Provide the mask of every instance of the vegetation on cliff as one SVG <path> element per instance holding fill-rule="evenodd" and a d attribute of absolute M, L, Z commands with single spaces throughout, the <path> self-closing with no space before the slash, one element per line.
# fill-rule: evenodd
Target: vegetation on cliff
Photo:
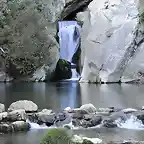
<path fill-rule="evenodd" d="M 51 65 L 52 62 L 51 57 L 52 50 L 51 50 L 54 46 L 56 50 L 58 47 L 57 43 L 53 36 L 50 35 L 48 30 L 47 27 L 49 24 L 45 14 L 44 13 L 44 5 L 42 5 L 41 1 L 37 0 L 2 0 L 0 3 L 0 46 L 5 52 L 6 53 L 4 57 L 5 61 L 6 69 L 7 73 L 13 77 L 16 78 L 20 76 L 25 76 L 33 74 L 34 71 L 38 68 L 44 65 L 44 64 Z"/>

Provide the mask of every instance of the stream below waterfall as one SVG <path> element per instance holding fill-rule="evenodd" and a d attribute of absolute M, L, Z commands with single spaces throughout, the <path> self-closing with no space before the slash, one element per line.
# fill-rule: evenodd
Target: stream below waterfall
<path fill-rule="evenodd" d="M 101 85 L 89 84 L 82 83 L 80 84 L 75 81 L 64 81 L 66 82 L 48 83 L 26 83 L 0 84 L 0 103 L 4 103 L 7 109 L 11 103 L 18 100 L 31 100 L 37 104 L 40 110 L 45 108 L 50 109 L 57 111 L 65 109 L 63 108 L 69 107 L 74 108 L 79 107 L 84 104 L 91 103 L 97 108 L 102 108 L 113 107 L 123 109 L 127 108 L 140 109 L 144 106 L 144 85 L 118 84 L 111 84 L 107 85 L 105 84 Z M 86 129 L 74 129 L 75 133 L 90 137 L 98 137 L 104 139 L 105 141 L 126 139 L 125 140 L 131 139 L 135 140 L 144 141 L 144 125 L 138 120 L 133 116 L 132 116 L 123 123 L 117 119 L 118 128 L 109 129 L 105 128 L 95 128 L 84 130 Z M 0 135 L 0 144 L 39 144 L 40 139 L 47 130 L 47 127 L 41 127 L 35 124 L 32 124 L 32 128 L 29 132 L 25 133 L 21 133 Z"/>

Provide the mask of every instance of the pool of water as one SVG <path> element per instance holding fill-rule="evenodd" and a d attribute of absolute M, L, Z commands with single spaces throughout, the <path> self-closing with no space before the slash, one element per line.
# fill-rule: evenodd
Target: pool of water
<path fill-rule="evenodd" d="M 66 107 L 70 107 L 72 108 L 79 107 L 83 104 L 90 103 L 94 104 L 96 108 L 104 107 L 108 107 L 113 106 L 119 108 L 141 108 L 144 104 L 144 85 L 118 84 L 101 85 L 78 83 L 77 82 L 65 81 L 66 82 L 52 83 L 28 83 L 0 84 L 0 102 L 5 104 L 7 109 L 11 103 L 18 100 L 31 100 L 37 104 L 40 109 L 46 108 L 55 110 L 56 111 L 64 109 Z M 80 133 L 86 136 L 91 137 L 98 137 L 102 138 L 106 140 L 132 139 L 137 140 L 144 140 L 144 130 L 137 130 L 115 129 L 92 129 L 90 130 L 75 130 L 78 134 Z M 40 138 L 47 130 L 33 130 L 27 133 L 21 133 L 4 135 L 0 135 L 0 144 L 39 144 Z"/>

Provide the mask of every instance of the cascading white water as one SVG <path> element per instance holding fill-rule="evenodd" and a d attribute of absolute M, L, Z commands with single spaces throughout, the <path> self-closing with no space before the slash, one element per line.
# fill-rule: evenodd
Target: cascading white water
<path fill-rule="evenodd" d="M 129 117 L 126 121 L 122 122 L 124 121 L 121 121 L 121 119 L 118 119 L 115 121 L 118 127 L 121 128 L 127 129 L 140 130 L 144 130 L 144 125 L 143 125 L 141 120 L 139 120 L 133 115 L 131 115 L 130 118 Z"/>
<path fill-rule="evenodd" d="M 116 120 L 115 121 L 115 122 L 119 128 L 125 129 L 138 130 L 144 130 L 144 126 L 141 120 L 139 120 L 133 115 L 131 115 L 126 121 L 122 121 L 120 118 Z M 42 125 L 36 124 L 38 123 L 33 123 L 28 120 L 26 121 L 29 123 L 31 128 L 29 129 L 34 130 L 45 129 L 56 128 L 56 126 L 53 126 L 49 127 L 44 124 Z M 65 124 L 61 126 L 63 127 L 68 126 L 72 128 L 70 129 L 79 129 L 79 127 L 74 127 L 71 121 L 69 124 Z M 94 127 L 92 127 L 92 129 L 95 128 L 101 128 L 102 126 L 102 124 L 99 125 Z"/>
<path fill-rule="evenodd" d="M 60 21 L 59 24 L 59 34 L 58 32 L 60 47 L 60 58 L 68 61 L 72 63 L 72 58 L 75 53 L 78 49 L 80 42 L 80 27 L 77 23 L 76 21 Z M 78 75 L 75 69 L 72 69 L 72 79 L 70 80 L 78 80 Z"/>

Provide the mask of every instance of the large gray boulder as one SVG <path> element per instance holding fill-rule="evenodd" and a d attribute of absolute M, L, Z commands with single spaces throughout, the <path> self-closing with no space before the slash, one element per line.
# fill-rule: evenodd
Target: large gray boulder
<path fill-rule="evenodd" d="M 8 111 L 19 110 L 19 109 L 23 109 L 27 112 L 36 112 L 38 110 L 38 106 L 34 103 L 32 101 L 24 100 L 19 100 L 21 101 L 17 101 L 13 103 L 9 106 Z"/>
<path fill-rule="evenodd" d="M 100 1 L 94 0 L 89 4 L 87 11 L 78 14 L 77 18 L 84 23 L 81 31 L 82 37 L 82 48 L 83 60 L 82 64 L 84 64 L 82 73 L 82 77 L 80 81 L 81 82 L 130 82 L 138 80 L 143 79 L 144 75 L 143 72 L 144 68 L 143 63 L 144 59 L 143 55 L 144 55 L 144 33 L 143 19 L 143 15 L 144 5 L 143 0 L 137 0 L 139 1 L 131 0 L 126 0 L 122 1 L 118 0 L 104 0 Z M 140 13 L 140 21 L 138 15 Z"/>

